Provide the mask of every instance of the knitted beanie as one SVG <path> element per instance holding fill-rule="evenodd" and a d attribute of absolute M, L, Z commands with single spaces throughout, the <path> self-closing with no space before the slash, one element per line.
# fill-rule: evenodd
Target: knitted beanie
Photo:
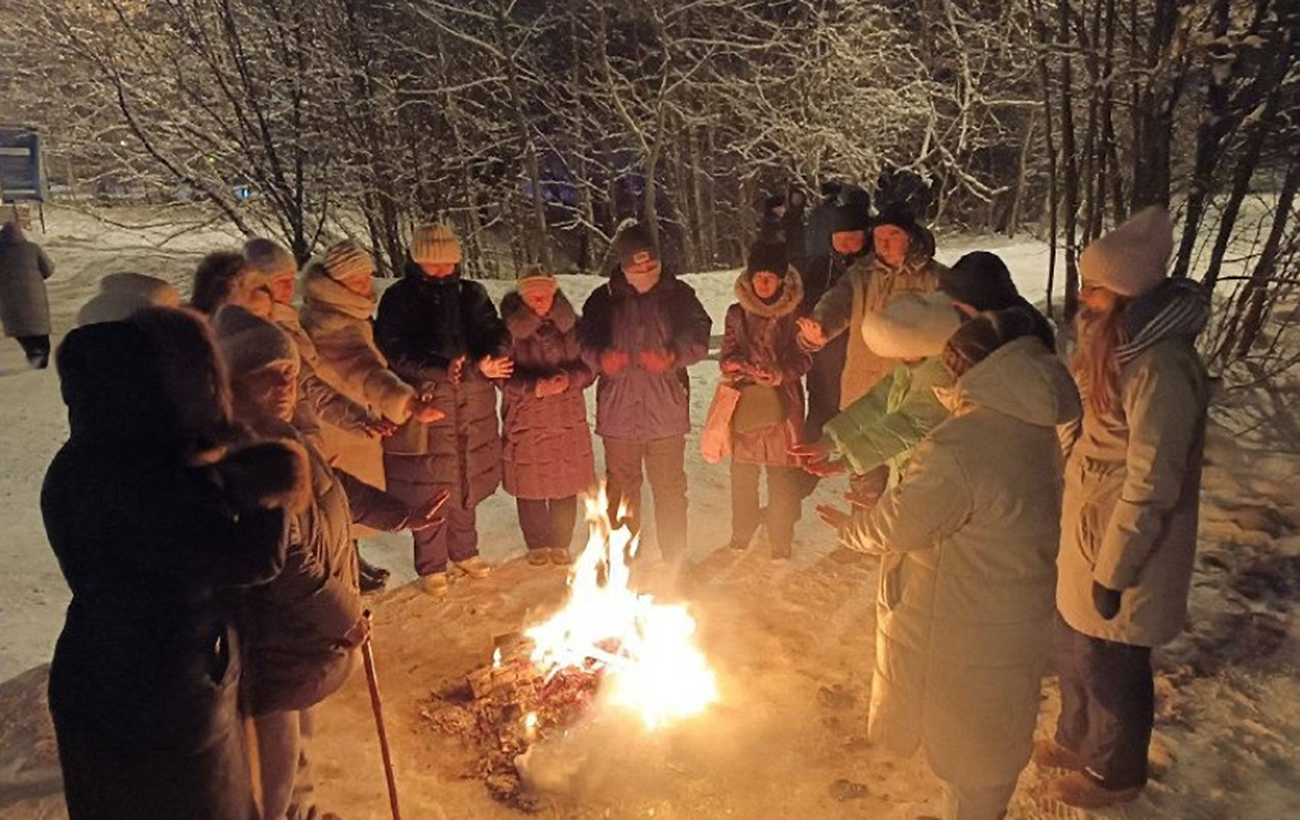
<path fill-rule="evenodd" d="M 881 311 L 866 313 L 860 330 L 867 345 L 879 358 L 913 360 L 936 356 L 943 352 L 945 344 L 961 325 L 961 317 L 949 298 L 941 294 L 930 293 L 904 292 L 894 297 Z"/>
<path fill-rule="evenodd" d="M 297 261 L 289 251 L 274 241 L 264 238 L 255 238 L 247 241 L 243 247 L 243 255 L 248 268 L 264 275 L 268 278 L 275 278 L 285 275 L 297 275 Z"/>
<path fill-rule="evenodd" d="M 749 250 L 745 270 L 745 275 L 751 277 L 761 271 L 770 272 L 782 278 L 786 276 L 789 266 L 785 245 L 776 243 L 760 241 L 753 244 Z"/>
<path fill-rule="evenodd" d="M 328 276 L 335 281 L 340 281 L 357 276 L 373 276 L 373 263 L 370 255 L 353 241 L 347 238 L 334 244 L 325 253 L 322 263 Z"/>
<path fill-rule="evenodd" d="M 959 378 L 1005 344 L 1018 338 L 1037 334 L 1038 320 L 1030 307 L 1015 307 L 1008 309 L 983 313 L 960 327 L 948 341 L 942 352 L 944 366 L 955 378 Z"/>
<path fill-rule="evenodd" d="M 178 307 L 180 300 L 179 293 L 175 287 L 162 279 L 133 272 L 107 274 L 100 282 L 100 292 L 80 309 L 76 317 L 77 327 L 95 324 L 125 320 L 138 311 L 150 307 Z"/>
<path fill-rule="evenodd" d="M 451 228 L 444 223 L 420 225 L 413 233 L 410 248 L 410 257 L 418 264 L 459 264 L 462 260 L 462 249 Z"/>
<path fill-rule="evenodd" d="M 295 346 L 288 335 L 275 325 L 235 305 L 225 305 L 218 310 L 213 319 L 219 349 L 226 363 L 232 379 L 247 375 L 270 365 L 285 362 L 298 366 L 299 358 Z"/>
<path fill-rule="evenodd" d="M 557 278 L 540 266 L 533 265 L 523 269 L 517 277 L 516 282 L 518 291 L 522 295 L 535 292 L 545 292 L 554 293 L 558 290 L 559 284 Z"/>
<path fill-rule="evenodd" d="M 837 193 L 837 200 L 832 216 L 830 227 L 830 233 L 868 231 L 871 227 L 870 209 L 871 205 L 870 194 L 857 187 L 842 187 Z"/>
<path fill-rule="evenodd" d="M 909 236 L 917 236 L 920 227 L 915 216 L 904 203 L 895 202 L 888 205 L 879 213 L 872 223 L 873 229 L 885 226 L 892 226 L 897 227 L 907 232 Z"/>
<path fill-rule="evenodd" d="M 613 244 L 613 254 L 623 269 L 631 265 L 652 260 L 658 261 L 660 257 L 648 230 L 642 223 L 634 223 L 626 227 L 618 233 Z"/>
<path fill-rule="evenodd" d="M 1085 284 L 1102 287 L 1122 296 L 1135 297 L 1147 292 L 1163 281 L 1167 274 L 1167 265 L 1173 249 L 1173 225 L 1169 212 L 1158 206 L 1150 206 L 1140 211 L 1120 226 L 1090 243 L 1080 257 L 1080 270 Z"/>
<path fill-rule="evenodd" d="M 950 268 L 941 270 L 939 274 L 939 289 L 953 300 L 967 304 L 979 311 L 998 310 L 1011 307 L 1019 303 L 1020 297 L 1006 264 L 995 254 L 982 251 L 976 251 L 963 256 Z"/>

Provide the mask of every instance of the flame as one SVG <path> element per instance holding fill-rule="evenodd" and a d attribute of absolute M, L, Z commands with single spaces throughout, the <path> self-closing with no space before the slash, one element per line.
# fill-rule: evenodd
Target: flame
<path fill-rule="evenodd" d="M 587 545 L 570 570 L 568 601 L 553 617 L 525 631 L 534 643 L 532 661 L 552 675 L 565 668 L 604 668 L 603 684 L 612 703 L 634 711 L 650 729 L 700 713 L 720 698 L 715 676 L 695 641 L 696 623 L 684 606 L 656 603 L 651 595 L 635 592 L 629 585 L 629 563 L 636 553 L 639 543 L 626 527 L 613 528 L 607 514 L 607 496 L 603 486 L 595 497 L 584 497 L 590 533 Z"/>

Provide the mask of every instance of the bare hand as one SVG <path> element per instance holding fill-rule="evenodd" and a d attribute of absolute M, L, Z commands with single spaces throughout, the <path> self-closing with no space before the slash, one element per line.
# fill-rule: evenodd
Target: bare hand
<path fill-rule="evenodd" d="M 425 424 L 432 423 L 439 421 L 445 417 L 445 412 L 434 406 L 429 398 L 421 398 L 413 401 L 412 406 L 412 415 L 415 420 Z"/>
<path fill-rule="evenodd" d="M 488 356 L 481 359 L 478 366 L 481 373 L 488 379 L 507 379 L 514 373 L 514 362 L 508 357 L 498 357 Z"/>
<path fill-rule="evenodd" d="M 820 519 L 826 524 L 838 532 L 852 522 L 852 515 L 836 507 L 829 505 L 818 505 L 815 509 Z"/>
<path fill-rule="evenodd" d="M 600 361 L 600 366 L 603 373 L 611 376 L 616 375 L 628 366 L 630 362 L 630 355 L 624 351 L 614 350 L 608 350 L 601 354 Z"/>
<path fill-rule="evenodd" d="M 675 363 L 676 357 L 672 351 L 651 351 L 641 351 L 639 358 L 641 366 L 648 372 L 657 374 L 664 373 L 671 369 Z"/>
<path fill-rule="evenodd" d="M 363 432 L 370 438 L 385 438 L 390 437 L 397 431 L 397 425 L 390 421 L 384 418 L 372 418 L 365 419 L 362 425 Z"/>
<path fill-rule="evenodd" d="M 569 378 L 567 373 L 562 372 L 548 378 L 538 380 L 534 390 L 535 395 L 539 398 L 544 398 L 554 395 L 558 395 L 566 391 L 569 386 Z"/>
<path fill-rule="evenodd" d="M 409 528 L 412 531 L 419 531 L 439 525 L 445 521 L 445 517 L 437 515 L 449 497 L 448 490 L 444 490 L 439 493 L 425 505 L 412 509 Z"/>
<path fill-rule="evenodd" d="M 779 386 L 782 380 L 779 373 L 772 372 L 760 367 L 754 367 L 750 369 L 750 374 L 754 381 L 760 385 L 772 387 Z"/>
<path fill-rule="evenodd" d="M 820 322 L 811 318 L 805 317 L 797 320 L 800 336 L 807 345 L 818 348 L 824 347 L 827 343 L 827 341 L 824 330 Z"/>

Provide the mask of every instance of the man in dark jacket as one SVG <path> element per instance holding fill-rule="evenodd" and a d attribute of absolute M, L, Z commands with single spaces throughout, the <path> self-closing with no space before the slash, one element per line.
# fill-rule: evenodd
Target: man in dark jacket
<path fill-rule="evenodd" d="M 687 486 L 684 466 L 685 436 L 690 427 L 689 383 L 686 368 L 706 358 L 712 322 L 691 287 L 662 270 L 659 255 L 646 228 L 638 223 L 624 229 L 615 240 L 613 251 L 619 263 L 608 284 L 596 290 L 586 301 L 577 332 L 584 358 L 598 374 L 596 432 L 604 441 L 611 519 L 615 520 L 620 506 L 626 503 L 630 527 L 639 529 L 643 467 L 654 496 L 658 541 L 663 558 L 676 562 L 687 554 Z"/>
<path fill-rule="evenodd" d="M 413 417 L 384 442 L 384 461 L 389 493 L 416 507 L 442 492 L 449 492 L 446 525 L 415 534 L 415 566 L 423 591 L 437 597 L 448 590 L 448 560 L 473 579 L 486 577 L 492 568 L 479 557 L 475 507 L 495 492 L 501 480 L 501 455 L 496 386 L 513 373 L 513 363 L 504 354 L 510 337 L 483 285 L 460 277 L 461 246 L 446 225 L 425 225 L 415 230 L 403 279 L 388 289 L 379 303 L 374 340 L 396 374 L 419 389 L 422 402 L 443 413 L 438 420 L 427 423 Z"/>

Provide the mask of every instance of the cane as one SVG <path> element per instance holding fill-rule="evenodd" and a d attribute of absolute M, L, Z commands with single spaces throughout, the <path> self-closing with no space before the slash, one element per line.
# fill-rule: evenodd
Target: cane
<path fill-rule="evenodd" d="M 369 634 L 362 646 L 363 660 L 368 683 L 372 708 L 376 724 L 386 778 L 388 792 L 393 820 L 401 820 L 395 776 L 382 708 L 382 700 L 378 682 L 372 645 Z M 371 620 L 371 612 L 367 610 L 362 614 L 368 624 Z"/>

